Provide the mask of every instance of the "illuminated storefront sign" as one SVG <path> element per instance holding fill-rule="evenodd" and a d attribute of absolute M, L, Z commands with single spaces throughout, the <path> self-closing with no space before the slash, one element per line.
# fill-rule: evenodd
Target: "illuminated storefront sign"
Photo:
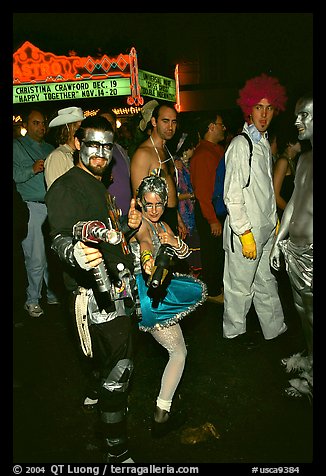
<path fill-rule="evenodd" d="M 142 70 L 138 71 L 139 84 L 141 88 L 141 93 L 142 95 L 175 102 L 176 100 L 176 80 L 172 79 Z"/>
<path fill-rule="evenodd" d="M 13 54 L 13 104 L 23 103 L 82 99 L 102 97 L 126 96 L 127 105 L 133 107 L 141 107 L 144 103 L 144 96 L 175 102 L 177 97 L 176 80 L 138 69 L 137 53 L 133 46 L 128 54 L 120 54 L 114 58 L 104 55 L 100 58 L 86 57 L 80 57 L 74 54 L 70 56 L 57 56 L 52 53 L 42 51 L 27 41 Z"/>
<path fill-rule="evenodd" d="M 88 80 L 42 84 L 24 84 L 13 87 L 13 103 L 19 103 L 61 100 L 70 100 L 109 96 L 125 96 L 130 95 L 130 82 L 129 78 L 114 78 L 102 80 Z"/>

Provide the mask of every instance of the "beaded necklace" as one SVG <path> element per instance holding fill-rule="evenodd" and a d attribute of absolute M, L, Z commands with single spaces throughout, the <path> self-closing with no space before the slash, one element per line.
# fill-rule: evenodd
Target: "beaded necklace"
<path fill-rule="evenodd" d="M 161 168 L 162 164 L 163 164 L 171 160 L 172 160 L 173 166 L 175 171 L 175 175 L 177 184 L 178 184 L 178 177 L 177 170 L 175 164 L 174 159 L 166 145 L 164 143 L 164 147 L 167 152 L 169 156 L 168 158 L 163 161 L 162 161 L 157 148 L 156 147 L 151 135 L 150 134 L 150 139 L 154 149 L 157 155 L 159 163 L 159 170 L 161 170 Z M 160 174 L 159 172 L 158 176 Z"/>

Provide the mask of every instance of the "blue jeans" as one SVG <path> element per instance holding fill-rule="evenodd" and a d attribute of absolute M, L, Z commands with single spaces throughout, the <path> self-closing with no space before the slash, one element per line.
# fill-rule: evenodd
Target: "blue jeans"
<path fill-rule="evenodd" d="M 28 232 L 26 237 L 22 242 L 22 246 L 23 250 L 28 281 L 26 304 L 38 304 L 42 294 L 43 279 L 47 288 L 47 299 L 50 300 L 56 299 L 55 294 L 48 287 L 49 278 L 48 267 L 45 249 L 45 244 L 42 226 L 47 217 L 47 209 L 45 204 L 26 201 L 30 214 L 28 226 Z"/>

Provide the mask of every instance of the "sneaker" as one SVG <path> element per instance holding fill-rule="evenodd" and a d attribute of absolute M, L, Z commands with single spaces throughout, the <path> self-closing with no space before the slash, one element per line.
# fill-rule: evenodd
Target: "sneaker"
<path fill-rule="evenodd" d="M 106 463 L 117 464 L 129 464 L 134 463 L 134 460 L 130 457 L 129 452 L 127 449 L 126 451 L 119 455 L 113 455 L 109 453 L 108 452 L 105 456 L 105 461 Z"/>
<path fill-rule="evenodd" d="M 244 333 L 232 338 L 226 339 L 229 341 L 244 347 L 245 348 L 249 350 L 254 349 L 260 346 L 261 340 L 258 336 L 253 334 Z"/>
<path fill-rule="evenodd" d="M 37 318 L 43 315 L 44 313 L 41 307 L 37 304 L 31 303 L 32 304 L 25 303 L 24 308 L 29 314 L 32 318 L 33 317 Z"/>
<path fill-rule="evenodd" d="M 224 294 L 222 293 L 216 296 L 209 296 L 207 297 L 207 301 L 210 302 L 217 304 L 223 305 L 224 303 Z"/>
<path fill-rule="evenodd" d="M 96 410 L 97 405 L 98 401 L 98 399 L 92 399 L 88 397 L 86 397 L 83 403 L 83 410 L 88 413 L 90 413 Z"/>
<path fill-rule="evenodd" d="M 60 302 L 57 298 L 53 298 L 49 299 L 48 297 L 47 302 L 47 304 L 50 305 L 59 305 L 60 303 Z"/>

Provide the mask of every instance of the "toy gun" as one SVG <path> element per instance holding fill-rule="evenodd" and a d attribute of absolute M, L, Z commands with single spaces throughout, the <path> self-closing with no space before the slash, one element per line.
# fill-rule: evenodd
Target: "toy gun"
<path fill-rule="evenodd" d="M 166 244 L 162 244 L 159 249 L 150 278 L 149 277 L 148 283 L 149 287 L 156 288 L 160 286 L 163 282 L 167 275 L 172 264 L 172 258 L 174 254 L 174 249 L 170 245 Z"/>
<path fill-rule="evenodd" d="M 122 233 L 112 229 L 108 229 L 102 221 L 78 221 L 73 227 L 73 236 L 76 241 L 91 242 L 98 243 L 102 241 L 115 245 L 120 243 L 122 239 Z M 98 288 L 101 293 L 107 292 L 111 293 L 111 284 L 104 261 L 103 260 L 100 264 L 92 269 Z"/>
<path fill-rule="evenodd" d="M 122 239 L 122 233 L 117 231 L 114 228 L 108 229 L 102 221 L 80 221 L 76 223 L 73 227 L 73 232 L 74 238 L 78 241 L 88 241 L 97 243 L 101 241 L 107 242 L 114 245 L 120 243 Z"/>

